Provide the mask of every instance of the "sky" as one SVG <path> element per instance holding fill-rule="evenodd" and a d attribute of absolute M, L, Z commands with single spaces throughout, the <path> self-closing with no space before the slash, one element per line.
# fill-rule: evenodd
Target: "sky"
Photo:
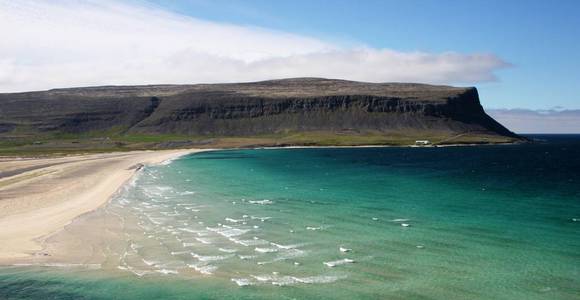
<path fill-rule="evenodd" d="M 42 1 L 0 1 L 0 92 L 13 92 L 77 86 L 135 84 L 235 82 L 291 77 L 323 77 L 375 82 L 415 82 L 478 87 L 483 107 L 493 116 L 517 132 L 580 132 L 580 21 L 580 1 L 504 1 L 414 0 L 410 1 L 370 0 L 357 1 L 333 0 L 253 1 L 215 0 L 165 1 L 143 0 L 117 1 L 112 0 L 90 1 L 66 0 Z"/>

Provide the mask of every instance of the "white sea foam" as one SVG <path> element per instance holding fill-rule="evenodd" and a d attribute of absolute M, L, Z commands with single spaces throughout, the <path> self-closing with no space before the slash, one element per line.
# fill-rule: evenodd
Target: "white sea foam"
<path fill-rule="evenodd" d="M 250 231 L 250 229 L 246 229 L 234 228 L 230 226 L 224 225 L 222 226 L 224 227 L 206 227 L 207 230 L 214 232 L 224 237 L 229 238 L 236 236 L 239 236 L 246 233 Z"/>
<path fill-rule="evenodd" d="M 226 221 L 233 223 L 237 223 L 245 221 L 242 219 L 235 219 L 231 218 L 227 217 L 229 218 L 225 218 L 225 222 Z"/>
<path fill-rule="evenodd" d="M 234 256 L 233 254 L 227 255 L 222 255 L 206 256 L 197 254 L 192 252 L 191 255 L 193 257 L 203 262 L 215 261 L 224 260 L 230 258 Z"/>
<path fill-rule="evenodd" d="M 206 238 L 197 237 L 194 239 L 204 244 L 212 244 L 212 241 L 210 239 Z"/>
<path fill-rule="evenodd" d="M 272 263 L 285 260 L 299 258 L 297 257 L 302 257 L 306 255 L 306 251 L 305 251 L 298 249 L 289 249 L 287 250 L 277 251 L 277 256 L 271 260 L 267 261 L 263 261 L 256 263 L 259 265 L 269 264 Z M 294 264 L 297 265 L 297 263 Z"/>
<path fill-rule="evenodd" d="M 323 262 L 323 264 L 329 267 L 333 267 L 346 264 L 352 263 L 356 262 L 354 260 L 347 258 L 343 259 L 334 261 L 327 262 Z"/>
<path fill-rule="evenodd" d="M 346 278 L 346 276 L 334 276 L 323 275 L 319 276 L 315 276 L 305 277 L 300 278 L 295 276 L 295 280 L 301 283 L 309 284 L 320 283 L 332 283 L 337 281 L 338 280 Z"/>
<path fill-rule="evenodd" d="M 193 191 L 185 191 L 179 194 L 182 195 L 191 195 L 196 193 Z"/>
<path fill-rule="evenodd" d="M 152 274 L 153 272 L 154 271 L 141 270 L 133 269 L 129 269 L 133 274 L 139 277 L 141 277 L 148 274 Z"/>
<path fill-rule="evenodd" d="M 292 249 L 303 246 L 301 245 L 303 244 L 299 244 L 283 245 L 272 242 L 270 242 L 270 244 L 278 248 L 283 249 Z"/>
<path fill-rule="evenodd" d="M 234 253 L 238 251 L 236 249 L 222 248 L 218 248 L 219 251 L 227 253 Z"/>
<path fill-rule="evenodd" d="M 160 263 L 159 261 L 151 261 L 144 259 L 142 259 L 143 263 L 144 263 L 149 266 L 153 266 Z"/>
<path fill-rule="evenodd" d="M 256 284 L 250 279 L 246 278 L 233 278 L 230 280 L 234 282 L 239 286 L 247 286 Z"/>
<path fill-rule="evenodd" d="M 251 216 L 249 217 L 253 220 L 257 220 L 256 219 L 261 221 L 262 222 L 266 221 L 267 220 L 271 219 L 272 218 L 267 216 L 265 217 Z"/>
<path fill-rule="evenodd" d="M 172 217 L 173 217 L 181 215 L 180 213 L 174 212 L 161 212 L 159 213 L 165 216 Z"/>
<path fill-rule="evenodd" d="M 315 231 L 324 229 L 324 227 L 320 226 L 316 227 L 312 226 L 307 226 L 306 229 L 308 230 Z"/>
<path fill-rule="evenodd" d="M 339 251 L 341 252 L 345 252 L 344 253 L 352 251 L 352 249 L 343 247 L 341 247 L 343 246 L 339 247 Z"/>
<path fill-rule="evenodd" d="M 250 231 L 249 229 L 245 229 L 234 228 L 230 229 L 224 230 L 217 232 L 217 233 L 227 238 L 239 236 L 244 234 Z"/>
<path fill-rule="evenodd" d="M 251 240 L 241 240 L 234 238 L 229 238 L 230 241 L 247 247 L 252 246 L 262 245 L 269 244 L 269 242 L 264 240 L 257 239 Z"/>
<path fill-rule="evenodd" d="M 265 253 L 269 253 L 278 252 L 278 249 L 276 248 L 261 248 L 257 247 L 254 249 L 256 252 Z"/>
<path fill-rule="evenodd" d="M 251 277 L 255 278 L 258 282 L 269 283 L 273 285 L 280 286 L 285 286 L 297 284 L 312 284 L 331 283 L 336 281 L 340 279 L 346 278 L 346 276 L 331 276 L 325 275 L 304 277 L 286 276 L 279 276 L 275 271 L 273 275 L 251 275 Z"/>
<path fill-rule="evenodd" d="M 273 204 L 273 201 L 266 199 L 262 200 L 251 200 L 247 202 L 251 204 L 268 205 Z"/>
<path fill-rule="evenodd" d="M 159 218 L 149 217 L 148 219 L 153 223 L 157 225 L 159 225 L 163 224 L 171 219 L 163 218 Z"/>
<path fill-rule="evenodd" d="M 273 276 L 271 275 L 250 275 L 257 280 L 262 282 L 271 281 L 273 278 Z"/>
<path fill-rule="evenodd" d="M 200 230 L 196 230 L 189 228 L 178 228 L 178 230 L 191 233 L 197 233 L 201 232 Z"/>
<path fill-rule="evenodd" d="M 175 270 L 163 269 L 159 269 L 161 270 L 156 270 L 154 271 L 165 275 L 175 274 L 177 274 L 179 273 Z"/>
<path fill-rule="evenodd" d="M 199 208 L 195 207 L 188 207 L 184 206 L 183 208 L 187 210 L 189 210 L 193 212 L 200 212 L 201 210 Z"/>
<path fill-rule="evenodd" d="M 390 221 L 394 222 L 406 222 L 410 221 L 410 219 L 400 218 L 398 219 L 394 219 Z"/>
<path fill-rule="evenodd" d="M 194 269 L 200 273 L 206 275 L 211 275 L 218 267 L 213 265 L 203 264 L 188 264 L 187 266 Z"/>

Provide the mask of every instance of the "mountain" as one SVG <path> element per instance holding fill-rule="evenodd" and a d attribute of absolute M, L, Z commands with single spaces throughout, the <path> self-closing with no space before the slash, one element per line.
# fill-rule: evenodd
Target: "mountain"
<path fill-rule="evenodd" d="M 491 143 L 519 141 L 520 137 L 510 131 L 486 114 L 480 103 L 477 88 L 442 86 L 408 83 L 371 83 L 314 78 L 296 78 L 247 83 L 178 85 L 114 86 L 56 89 L 47 91 L 0 94 L 0 136 L 15 143 L 21 140 L 23 145 L 39 139 L 38 145 L 56 140 L 78 139 L 82 140 L 104 138 L 117 141 L 117 145 L 146 144 L 149 136 L 149 146 L 178 141 L 191 143 L 216 144 L 232 139 L 245 140 L 250 144 L 278 145 L 354 144 L 402 144 L 413 143 L 415 139 L 428 139 L 438 143 Z M 137 136 L 145 139 L 141 141 L 130 138 Z M 151 137 L 166 137 L 157 139 Z"/>

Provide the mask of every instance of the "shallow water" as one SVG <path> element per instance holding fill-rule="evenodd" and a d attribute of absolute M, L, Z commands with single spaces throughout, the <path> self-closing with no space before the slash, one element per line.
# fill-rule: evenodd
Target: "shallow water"
<path fill-rule="evenodd" d="M 200 153 L 188 156 L 163 166 L 145 168 L 108 206 L 70 225 L 52 244 L 76 249 L 76 256 L 56 259 L 51 266 L 22 266 L 0 269 L 0 299 L 37 299 L 41 295 L 50 299 L 210 299 L 278 298 L 285 299 L 578 299 L 580 289 L 580 136 L 547 136 L 547 142 L 531 145 L 442 148 L 368 148 L 237 150 Z"/>

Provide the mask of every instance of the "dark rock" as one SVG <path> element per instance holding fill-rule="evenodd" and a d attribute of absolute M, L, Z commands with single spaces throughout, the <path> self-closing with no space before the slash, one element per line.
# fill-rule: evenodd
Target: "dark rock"
<path fill-rule="evenodd" d="M 79 133 L 117 130 L 123 133 L 158 134 L 175 134 L 205 136 L 247 136 L 278 133 L 321 131 L 337 133 L 373 131 L 395 133 L 430 131 L 446 132 L 450 134 L 475 133 L 519 138 L 486 114 L 479 101 L 477 90 L 472 87 L 464 88 L 402 83 L 369 83 L 312 78 L 298 78 L 249 83 L 223 84 L 126 86 L 113 86 L 61 89 L 38 92 L 0 94 L 0 133 L 9 133 L 20 128 L 30 128 L 38 132 Z"/>

